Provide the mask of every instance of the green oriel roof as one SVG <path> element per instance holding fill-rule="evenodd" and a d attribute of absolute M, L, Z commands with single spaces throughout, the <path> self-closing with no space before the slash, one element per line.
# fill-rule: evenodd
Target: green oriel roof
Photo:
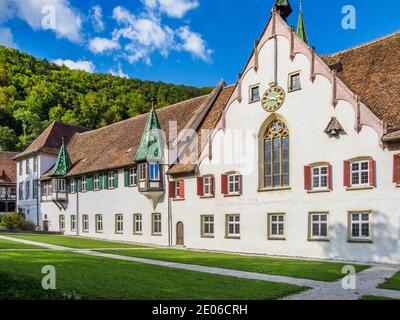
<path fill-rule="evenodd" d="M 307 34 L 305 25 L 304 20 L 304 16 L 302 10 L 300 10 L 299 18 L 297 27 L 297 31 L 296 32 L 301 39 L 307 44 L 309 44 Z"/>
<path fill-rule="evenodd" d="M 144 130 L 141 142 L 135 160 L 135 161 L 162 160 L 162 151 L 163 137 L 161 133 L 161 126 L 158 119 L 156 111 L 155 112 L 154 107 L 148 117 Z"/>
<path fill-rule="evenodd" d="M 65 143 L 63 143 L 58 156 L 55 166 L 50 175 L 51 176 L 55 177 L 60 176 L 65 176 L 69 171 L 72 167 L 72 163 L 69 156 L 68 152 L 64 144 Z"/>

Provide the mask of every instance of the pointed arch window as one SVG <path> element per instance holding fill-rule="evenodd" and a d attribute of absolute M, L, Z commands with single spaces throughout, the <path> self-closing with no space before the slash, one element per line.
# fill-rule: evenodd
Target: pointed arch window
<path fill-rule="evenodd" d="M 289 132 L 285 123 L 280 120 L 274 120 L 267 128 L 264 137 L 264 188 L 275 188 L 288 187 L 290 182 L 289 173 Z"/>

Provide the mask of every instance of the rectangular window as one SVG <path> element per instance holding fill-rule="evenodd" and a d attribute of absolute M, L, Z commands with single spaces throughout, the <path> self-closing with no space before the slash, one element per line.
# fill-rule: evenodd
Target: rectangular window
<path fill-rule="evenodd" d="M 369 212 L 357 212 L 355 213 L 350 213 L 350 226 L 351 230 L 350 231 L 350 235 L 352 240 L 372 240 L 371 229 L 371 213 Z"/>
<path fill-rule="evenodd" d="M 71 215 L 71 231 L 76 231 L 76 226 L 77 228 L 76 223 L 76 215 Z"/>
<path fill-rule="evenodd" d="M 232 175 L 229 175 L 228 178 L 228 193 L 231 194 L 236 194 L 240 193 L 240 175 L 236 174 Z"/>
<path fill-rule="evenodd" d="M 103 231 L 103 216 L 101 215 L 96 215 L 95 217 L 96 233 L 102 233 Z"/>
<path fill-rule="evenodd" d="M 59 179 L 57 180 L 58 186 L 58 192 L 62 193 L 66 192 L 66 184 L 65 179 Z"/>
<path fill-rule="evenodd" d="M 64 231 L 65 231 L 65 217 L 64 215 L 60 215 L 59 220 L 59 228 L 61 232 Z"/>
<path fill-rule="evenodd" d="M 328 189 L 328 183 L 329 177 L 328 179 L 329 172 L 328 167 L 329 166 L 325 165 L 324 166 L 314 167 L 312 169 L 312 177 L 313 189 Z"/>
<path fill-rule="evenodd" d="M 114 177 L 114 172 L 108 172 L 108 189 L 114 189 L 114 181 L 115 175 Z"/>
<path fill-rule="evenodd" d="M 19 175 L 22 176 L 23 172 L 23 161 L 20 161 L 19 164 Z"/>
<path fill-rule="evenodd" d="M 301 84 L 300 73 L 296 73 L 289 75 L 289 92 L 292 91 L 300 90 L 301 88 Z"/>
<path fill-rule="evenodd" d="M 26 160 L 26 166 L 25 164 L 26 174 L 29 174 L 30 170 L 30 167 L 29 160 L 30 159 Z"/>
<path fill-rule="evenodd" d="M 18 187 L 19 196 L 19 200 L 23 200 L 23 196 L 24 192 L 23 187 L 24 186 L 22 181 L 20 184 L 19 182 L 19 189 Z"/>
<path fill-rule="evenodd" d="M 180 181 L 176 181 L 175 184 L 175 198 L 178 198 L 178 200 L 181 196 L 181 183 Z"/>
<path fill-rule="evenodd" d="M 309 230 L 310 230 L 309 234 L 311 239 L 327 239 L 328 237 L 328 214 L 322 213 L 311 213 L 310 216 L 310 223 Z"/>
<path fill-rule="evenodd" d="M 366 186 L 370 184 L 370 169 L 369 164 L 371 163 L 368 160 L 364 161 L 360 161 L 351 163 L 351 178 L 352 186 Z"/>
<path fill-rule="evenodd" d="M 34 157 L 33 162 L 33 172 L 36 173 L 37 173 L 38 167 L 38 158 L 36 157 Z"/>
<path fill-rule="evenodd" d="M 25 197 L 26 199 L 30 199 L 30 181 L 26 181 L 25 188 Z"/>
<path fill-rule="evenodd" d="M 87 190 L 87 179 L 86 177 L 82 177 L 81 182 L 81 190 L 82 192 L 86 192 Z"/>
<path fill-rule="evenodd" d="M 282 239 L 285 237 L 285 215 L 283 214 L 270 214 L 269 217 L 269 238 L 273 238 Z"/>
<path fill-rule="evenodd" d="M 145 181 L 147 180 L 146 173 L 146 163 L 142 163 L 138 165 L 139 176 L 139 180 L 141 181 Z"/>
<path fill-rule="evenodd" d="M 93 179 L 94 184 L 93 187 L 94 185 L 94 190 L 96 191 L 100 190 L 100 176 L 99 174 L 95 174 L 94 177 L 94 181 Z"/>
<path fill-rule="evenodd" d="M 161 214 L 157 213 L 154 213 L 152 216 L 152 234 L 155 235 L 161 235 L 162 233 L 162 227 Z"/>
<path fill-rule="evenodd" d="M 34 180 L 33 183 L 33 198 L 36 199 L 38 198 L 38 180 Z"/>
<path fill-rule="evenodd" d="M 240 215 L 227 215 L 226 218 L 226 236 L 229 237 L 233 237 L 235 238 L 240 237 Z"/>
<path fill-rule="evenodd" d="M 70 188 L 70 193 L 75 193 L 76 191 L 75 185 L 75 181 L 74 178 L 72 178 L 69 180 Z"/>
<path fill-rule="evenodd" d="M 133 167 L 129 169 L 129 186 L 136 186 L 138 183 L 138 176 L 137 167 Z"/>
<path fill-rule="evenodd" d="M 143 232 L 142 215 L 140 214 L 134 214 L 133 219 L 133 230 L 134 234 L 139 235 L 141 235 Z"/>
<path fill-rule="evenodd" d="M 123 221 L 123 215 L 121 214 L 117 214 L 115 218 L 115 227 L 116 233 L 122 234 L 124 230 Z"/>
<path fill-rule="evenodd" d="M 214 216 L 202 216 L 201 219 L 201 233 L 202 237 L 213 237 L 214 235 Z"/>
<path fill-rule="evenodd" d="M 153 181 L 159 181 L 160 179 L 160 167 L 159 163 L 151 163 L 149 164 L 150 176 L 150 180 Z"/>
<path fill-rule="evenodd" d="M 258 85 L 250 88 L 250 103 L 252 103 L 260 101 L 260 90 Z"/>
<path fill-rule="evenodd" d="M 213 177 L 209 176 L 203 178 L 203 192 L 204 196 L 209 196 L 213 195 L 212 185 L 212 181 Z"/>
<path fill-rule="evenodd" d="M 83 215 L 82 218 L 82 231 L 85 232 L 89 232 L 89 216 L 87 215 Z"/>

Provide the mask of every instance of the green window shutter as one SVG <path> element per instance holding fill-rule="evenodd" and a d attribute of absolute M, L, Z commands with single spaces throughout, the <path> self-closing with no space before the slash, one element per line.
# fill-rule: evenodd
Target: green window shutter
<path fill-rule="evenodd" d="M 77 192 L 81 192 L 81 178 L 76 178 L 76 188 Z"/>
<path fill-rule="evenodd" d="M 87 191 L 93 191 L 93 176 L 88 176 L 87 179 Z"/>
<path fill-rule="evenodd" d="M 104 189 L 108 189 L 108 174 L 109 173 L 105 172 L 103 174 L 103 183 Z"/>
<path fill-rule="evenodd" d="M 114 188 L 117 189 L 119 184 L 118 181 L 118 170 L 117 170 L 115 171 L 114 172 Z"/>
<path fill-rule="evenodd" d="M 124 183 L 125 187 L 129 187 L 129 168 L 125 168 L 124 171 Z"/>
<path fill-rule="evenodd" d="M 103 184 L 104 186 L 103 181 L 103 173 L 100 173 L 99 176 L 99 190 L 103 190 L 104 187 Z"/>

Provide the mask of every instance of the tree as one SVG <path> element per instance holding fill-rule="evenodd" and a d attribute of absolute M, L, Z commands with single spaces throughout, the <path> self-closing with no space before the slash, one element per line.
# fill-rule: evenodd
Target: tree
<path fill-rule="evenodd" d="M 16 150 L 16 146 L 18 141 L 18 138 L 14 130 L 6 126 L 0 126 L 0 151 L 3 151 Z"/>

